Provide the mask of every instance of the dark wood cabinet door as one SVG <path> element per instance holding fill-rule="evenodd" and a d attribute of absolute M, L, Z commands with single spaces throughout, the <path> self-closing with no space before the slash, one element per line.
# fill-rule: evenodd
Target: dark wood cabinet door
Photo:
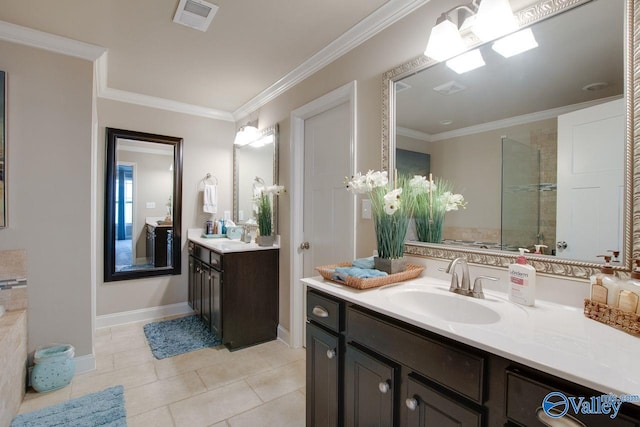
<path fill-rule="evenodd" d="M 342 381 L 340 369 L 341 357 L 338 336 L 327 332 L 315 325 L 308 323 L 306 329 L 306 379 L 307 383 L 306 392 L 306 427 L 336 427 L 340 425 L 340 385 Z"/>
<path fill-rule="evenodd" d="M 197 315 L 202 315 L 202 286 L 203 278 L 202 269 L 203 263 L 198 260 L 194 260 L 195 271 L 194 278 L 194 304 L 193 309 Z"/>
<path fill-rule="evenodd" d="M 212 331 L 220 337 L 221 337 L 223 328 L 222 323 L 222 293 L 221 273 L 213 268 L 210 268 L 210 276 L 209 280 L 210 294 L 210 326 Z"/>
<path fill-rule="evenodd" d="M 350 427 L 391 427 L 396 425 L 397 414 L 394 408 L 397 398 L 397 381 L 399 368 L 391 363 L 380 360 L 352 345 L 347 345 L 345 365 L 345 426 Z"/>
<path fill-rule="evenodd" d="M 211 268 L 202 262 L 201 267 L 201 289 L 202 295 L 201 299 L 202 303 L 201 310 L 201 314 L 202 318 L 207 325 L 211 325 L 211 295 L 212 297 L 211 288 Z"/>
<path fill-rule="evenodd" d="M 406 427 L 480 427 L 482 424 L 482 413 L 476 411 L 455 400 L 452 399 L 436 391 L 410 375 L 407 381 L 407 398 L 401 404 L 407 420 Z"/>
<path fill-rule="evenodd" d="M 193 256 L 189 256 L 188 284 L 188 303 L 191 308 L 195 310 L 195 303 L 194 305 L 195 295 L 195 273 L 196 275 L 195 268 L 195 263 L 196 261 Z"/>

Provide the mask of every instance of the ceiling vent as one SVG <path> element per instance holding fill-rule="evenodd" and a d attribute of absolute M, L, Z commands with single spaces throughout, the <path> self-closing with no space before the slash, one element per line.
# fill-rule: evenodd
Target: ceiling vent
<path fill-rule="evenodd" d="M 441 94 L 446 96 L 451 95 L 466 89 L 466 86 L 458 82 L 454 81 L 450 81 L 448 82 L 433 88 L 433 90 Z"/>
<path fill-rule="evenodd" d="M 395 81 L 395 89 L 396 93 L 399 93 L 406 90 L 410 89 L 411 87 L 410 85 L 406 83 L 401 81 L 397 81 L 396 83 Z"/>
<path fill-rule="evenodd" d="M 177 10 L 174 17 L 173 22 L 187 26 L 204 32 L 207 30 L 219 7 L 215 5 L 202 0 L 180 0 Z"/>

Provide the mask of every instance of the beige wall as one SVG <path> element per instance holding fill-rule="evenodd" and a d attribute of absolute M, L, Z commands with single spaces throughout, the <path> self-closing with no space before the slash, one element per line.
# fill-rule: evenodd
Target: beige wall
<path fill-rule="evenodd" d="M 8 78 L 7 103 L 7 151 L 9 228 L 0 229 L 0 249 L 26 249 L 28 260 L 28 322 L 29 352 L 39 345 L 54 342 L 70 343 L 75 346 L 77 356 L 92 353 L 91 248 L 91 139 L 93 63 L 11 43 L 0 42 L 0 69 L 5 70 Z"/>
<path fill-rule="evenodd" d="M 99 138 L 98 143 L 98 177 L 104 177 L 105 127 L 112 127 L 130 130 L 153 133 L 183 138 L 182 235 L 182 275 L 168 276 L 104 283 L 102 279 L 102 246 L 98 244 L 97 305 L 97 316 L 179 303 L 187 301 L 188 265 L 186 238 L 188 228 L 202 228 L 209 215 L 202 212 L 202 186 L 200 182 L 208 172 L 218 178 L 218 217 L 222 216 L 224 210 L 232 211 L 232 156 L 232 145 L 235 134 L 234 123 L 203 118 L 103 99 L 98 99 Z M 99 195 L 97 234 L 102 244 L 103 204 L 104 184 L 101 179 L 98 191 Z"/>

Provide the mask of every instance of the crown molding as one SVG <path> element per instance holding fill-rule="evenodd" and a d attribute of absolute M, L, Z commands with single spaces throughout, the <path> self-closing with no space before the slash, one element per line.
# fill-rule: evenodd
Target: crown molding
<path fill-rule="evenodd" d="M 108 52 L 106 52 L 94 62 L 94 66 L 97 90 L 97 96 L 100 98 L 170 111 L 196 116 L 226 121 L 236 122 L 233 115 L 229 112 L 176 101 L 164 98 L 156 97 L 117 89 L 109 88 L 107 84 L 108 80 Z"/>
<path fill-rule="evenodd" d="M 238 121 L 277 97 L 305 79 L 391 25 L 431 0 L 391 0 L 375 11 L 339 37 L 312 56 L 300 65 L 233 112 L 233 115 Z"/>
<path fill-rule="evenodd" d="M 239 121 L 313 74 L 431 0 L 389 0 L 389 1 L 311 57 L 233 112 L 229 112 L 157 97 L 112 88 L 108 87 L 107 49 L 97 46 L 2 21 L 0 21 L 0 39 L 22 44 L 88 60 L 95 61 L 95 69 L 98 97 L 111 100 L 226 121 Z"/>
<path fill-rule="evenodd" d="M 412 129 L 403 127 L 396 127 L 396 135 L 399 135 L 427 142 L 431 142 L 432 138 L 430 134 Z"/>
<path fill-rule="evenodd" d="M 613 96 L 605 98 L 569 105 L 547 110 L 532 113 L 513 117 L 454 130 L 430 135 L 430 141 L 434 142 L 462 136 L 472 135 L 477 133 L 495 130 L 517 125 L 524 124 L 547 119 L 556 118 L 560 115 L 589 107 L 620 98 L 620 96 Z"/>
<path fill-rule="evenodd" d="M 106 48 L 40 31 L 3 21 L 0 21 L 0 40 L 8 41 L 54 52 L 87 60 L 94 61 L 104 54 L 107 50 Z"/>

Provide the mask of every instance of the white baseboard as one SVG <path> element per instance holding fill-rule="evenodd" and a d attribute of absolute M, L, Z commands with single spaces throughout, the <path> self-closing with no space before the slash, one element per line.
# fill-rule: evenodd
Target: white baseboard
<path fill-rule="evenodd" d="M 277 338 L 285 343 L 290 346 L 290 332 L 281 325 L 279 324 L 277 328 Z"/>
<path fill-rule="evenodd" d="M 169 316 L 192 314 L 193 311 L 187 302 L 173 304 L 130 311 L 110 314 L 106 315 L 96 316 L 96 329 L 104 328 L 136 322 L 149 320 L 153 320 Z"/>
<path fill-rule="evenodd" d="M 77 375 L 95 370 L 96 368 L 96 362 L 95 357 L 92 353 L 88 355 L 79 356 L 74 358 L 75 364 L 75 374 Z"/>

